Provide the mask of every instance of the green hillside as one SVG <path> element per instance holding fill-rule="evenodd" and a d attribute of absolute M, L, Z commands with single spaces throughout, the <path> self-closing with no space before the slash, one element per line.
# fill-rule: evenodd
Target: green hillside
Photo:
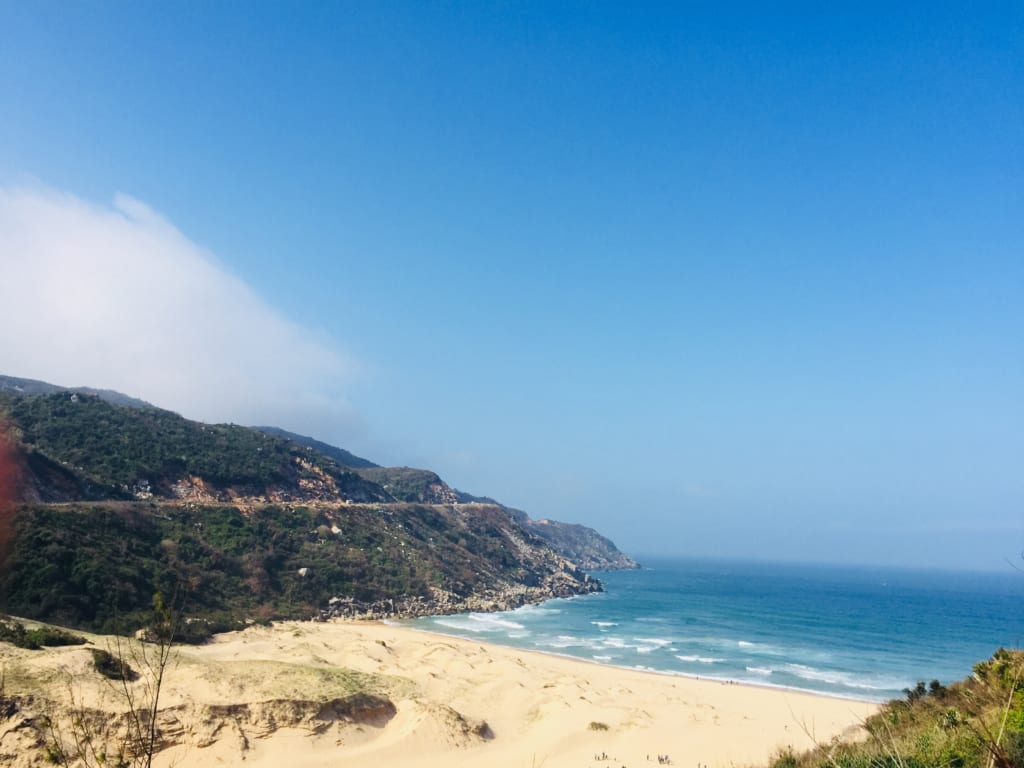
<path fill-rule="evenodd" d="M 410 614 L 497 609 L 598 590 L 600 586 L 499 504 L 465 504 L 433 473 L 423 470 L 364 467 L 355 472 L 309 445 L 246 427 L 197 423 L 157 408 L 116 405 L 97 395 L 37 386 L 35 395 L 14 388 L 0 389 L 0 419 L 18 480 L 13 507 L 0 517 L 0 610 L 24 617 L 95 630 L 127 629 L 147 617 L 154 594 L 176 595 L 191 618 L 194 635 L 256 619 L 317 617 L 321 615 Z M 371 478 L 394 484 L 394 495 Z"/>
<path fill-rule="evenodd" d="M 68 387 L 0 375 L 0 413 L 21 451 L 23 467 L 21 498 L 34 502 L 57 502 L 123 500 L 176 500 L 200 503 L 281 503 L 324 502 L 445 504 L 476 503 L 498 506 L 563 556 L 587 570 L 638 567 L 606 538 L 586 526 L 531 520 L 527 514 L 507 508 L 490 498 L 456 491 L 431 470 L 379 466 L 344 449 L 274 427 L 248 428 L 232 424 L 204 425 L 115 391 Z"/>
<path fill-rule="evenodd" d="M 238 497 L 290 500 L 391 501 L 389 494 L 320 453 L 285 439 L 236 425 L 210 425 L 188 420 L 170 411 L 116 406 L 97 396 L 65 391 L 28 397 L 8 391 L 0 391 L 0 411 L 6 414 L 10 432 L 28 455 L 27 497 L 47 501 L 157 498 L 174 499 L 228 500 Z M 74 473 L 79 482 L 54 484 L 38 474 L 58 472 L 57 466 Z"/>
<path fill-rule="evenodd" d="M 55 394 L 62 392 L 92 395 L 100 398 L 112 404 L 126 407 L 146 409 L 155 408 L 152 404 L 113 390 L 88 387 L 64 387 L 37 380 L 0 375 L 0 391 L 7 391 L 21 395 Z"/>
<path fill-rule="evenodd" d="M 344 449 L 321 441 L 311 437 L 291 432 L 277 427 L 267 426 L 258 426 L 251 428 L 276 437 L 288 439 L 318 452 L 333 459 L 342 466 L 350 468 L 368 468 L 377 467 L 378 465 L 368 460 L 358 456 Z"/>
<path fill-rule="evenodd" d="M 535 598 L 559 581 L 570 595 L 598 588 L 572 566 L 510 522 L 499 508 L 482 506 L 468 510 L 412 505 L 267 506 L 245 511 L 231 506 L 173 505 L 137 502 L 63 505 L 26 505 L 15 518 L 11 548 L 0 576 L 0 605 L 4 612 L 74 627 L 105 631 L 132 626 L 148 613 L 153 593 L 180 594 L 189 616 L 205 618 L 219 628 L 254 618 L 311 618 L 327 607 L 332 598 L 349 598 L 360 603 L 419 598 L 438 609 L 438 591 L 448 594 L 456 609 L 460 601 L 487 594 L 496 598 L 517 585 L 537 588 Z"/>

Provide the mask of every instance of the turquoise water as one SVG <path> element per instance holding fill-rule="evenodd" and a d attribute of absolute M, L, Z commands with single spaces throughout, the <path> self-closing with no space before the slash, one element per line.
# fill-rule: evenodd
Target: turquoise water
<path fill-rule="evenodd" d="M 918 680 L 952 682 L 970 674 L 973 663 L 989 657 L 998 646 L 1019 648 L 1024 640 L 1024 574 L 1007 567 L 1006 573 L 985 574 L 705 561 L 651 560 L 644 570 L 598 573 L 607 588 L 604 594 L 553 601 L 508 612 L 422 618 L 404 623 L 415 628 L 576 657 L 600 663 L 701 677 L 807 690 L 859 699 L 882 700 L 895 697 Z"/>

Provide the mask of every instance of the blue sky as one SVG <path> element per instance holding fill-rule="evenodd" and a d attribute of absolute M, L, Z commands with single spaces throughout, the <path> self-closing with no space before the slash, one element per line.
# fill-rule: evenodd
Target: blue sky
<path fill-rule="evenodd" d="M 278 422 L 386 463 L 431 467 L 464 491 L 491 495 L 532 514 L 595 525 L 632 553 L 1002 568 L 1024 548 L 1024 7 L 1018 3 L 854 5 L 527 3 L 17 3 L 0 1 L 0 239 L 11 285 L 0 344 L 4 373 L 123 389 L 199 419 Z M 27 317 L 59 316 L 34 335 Z"/>

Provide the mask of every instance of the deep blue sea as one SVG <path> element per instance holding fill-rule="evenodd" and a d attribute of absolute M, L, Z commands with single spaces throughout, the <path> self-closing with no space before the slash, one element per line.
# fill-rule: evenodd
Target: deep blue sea
<path fill-rule="evenodd" d="M 934 679 L 947 683 L 969 676 L 973 663 L 989 657 L 998 647 L 1019 648 L 1024 642 L 1024 574 L 1007 566 L 1006 573 L 967 573 L 686 560 L 649 560 L 643 570 L 598 573 L 606 593 L 551 602 L 502 613 L 432 617 L 402 622 L 415 628 L 574 657 L 617 666 L 805 690 L 876 701 L 900 696 L 903 688 Z"/>

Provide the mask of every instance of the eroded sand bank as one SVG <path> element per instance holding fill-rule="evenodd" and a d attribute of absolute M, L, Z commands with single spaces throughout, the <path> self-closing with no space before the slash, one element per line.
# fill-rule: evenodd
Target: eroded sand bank
<path fill-rule="evenodd" d="M 496 768 L 630 766 L 658 765 L 658 755 L 669 755 L 673 764 L 691 768 L 764 764 L 773 751 L 788 744 L 799 750 L 811 744 L 810 733 L 820 742 L 852 729 L 875 708 L 872 704 L 793 692 L 627 670 L 373 623 L 287 623 L 219 636 L 207 646 L 181 648 L 163 688 L 164 725 L 182 745 L 161 752 L 157 765 L 220 766 L 417 766 L 435 768 L 492 766 Z M 92 673 L 88 650 L 69 648 L 30 652 L 3 651 L 10 694 L 27 685 L 59 695 L 65 670 L 72 674 L 80 701 L 117 711 L 118 695 Z M 345 709 L 358 690 L 377 696 L 353 714 Z M 0 745 L 10 755 L 11 740 L 5 738 Z"/>

